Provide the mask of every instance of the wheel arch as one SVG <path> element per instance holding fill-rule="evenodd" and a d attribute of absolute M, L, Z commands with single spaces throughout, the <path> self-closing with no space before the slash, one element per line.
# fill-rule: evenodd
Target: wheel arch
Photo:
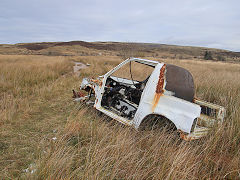
<path fill-rule="evenodd" d="M 151 114 L 147 114 L 141 121 L 139 125 L 139 129 L 143 128 L 144 125 L 149 125 L 150 123 L 150 126 L 153 121 L 153 124 L 155 120 L 158 119 L 160 123 L 161 121 L 162 125 L 164 125 L 170 124 L 171 127 L 175 129 L 173 130 L 177 130 L 177 127 L 175 123 L 170 119 L 164 115 L 156 113 L 149 113 Z M 165 126 L 161 126 L 163 127 Z"/>

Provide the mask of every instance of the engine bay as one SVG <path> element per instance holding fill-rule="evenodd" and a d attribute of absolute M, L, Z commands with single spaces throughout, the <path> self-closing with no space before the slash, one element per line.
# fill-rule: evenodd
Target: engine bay
<path fill-rule="evenodd" d="M 124 117 L 130 120 L 133 119 L 134 116 L 137 110 L 141 97 L 141 95 L 146 84 L 147 79 L 141 82 L 137 82 L 137 81 L 134 82 L 126 79 L 113 77 L 109 77 L 106 82 L 102 99 L 101 104 L 103 107 L 114 112 L 120 116 Z"/>

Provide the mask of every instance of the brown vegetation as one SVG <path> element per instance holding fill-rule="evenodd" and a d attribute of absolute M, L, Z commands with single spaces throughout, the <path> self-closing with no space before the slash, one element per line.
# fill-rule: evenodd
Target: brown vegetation
<path fill-rule="evenodd" d="M 130 57 L 128 56 L 137 57 L 135 56 L 141 57 L 148 56 L 165 58 L 184 59 L 207 59 L 219 61 L 239 62 L 240 58 L 240 52 L 234 52 L 225 50 L 209 48 L 171 45 L 151 43 L 145 43 L 123 42 L 96 42 L 74 41 L 69 42 L 53 42 L 31 43 L 22 43 L 14 45 L 0 45 L 0 54 L 28 54 L 58 56 L 60 55 L 65 56 L 72 56 L 74 55 L 81 56 L 116 55 L 123 57 Z M 211 58 L 206 58 L 206 52 L 211 52 Z"/>
<path fill-rule="evenodd" d="M 129 127 L 125 127 L 81 103 L 73 104 L 71 97 L 71 90 L 78 87 L 83 76 L 95 77 L 105 73 L 122 61 L 119 56 L 38 56 L 0 55 L 0 62 L 0 164 L 0 179 L 12 179 L 16 178 L 25 179 L 220 179 L 224 178 L 233 179 L 239 178 L 240 160 L 239 144 L 240 140 L 240 95 L 240 65 L 236 64 L 185 59 L 164 59 L 149 57 L 148 58 L 178 65 L 189 70 L 194 75 L 197 96 L 202 99 L 222 105 L 227 108 L 227 116 L 223 125 L 215 128 L 208 136 L 197 141 L 187 142 L 181 140 L 175 134 L 164 131 L 144 131 L 138 132 Z M 81 70 L 80 77 L 72 76 L 72 60 L 92 64 L 89 68 Z"/>

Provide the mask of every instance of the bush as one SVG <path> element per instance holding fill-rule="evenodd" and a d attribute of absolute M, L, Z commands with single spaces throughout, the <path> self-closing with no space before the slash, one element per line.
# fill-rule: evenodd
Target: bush
<path fill-rule="evenodd" d="M 213 60 L 212 53 L 209 51 L 205 51 L 204 59 L 207 60 Z"/>
<path fill-rule="evenodd" d="M 226 61 L 225 57 L 220 55 L 219 55 L 215 58 L 219 61 Z"/>

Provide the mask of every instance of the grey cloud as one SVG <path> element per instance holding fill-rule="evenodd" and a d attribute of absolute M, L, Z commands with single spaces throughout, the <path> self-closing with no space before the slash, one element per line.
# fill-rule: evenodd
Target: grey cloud
<path fill-rule="evenodd" d="M 240 13 L 238 9 L 240 3 L 236 0 L 213 0 L 209 1 L 205 0 L 172 0 L 166 1 L 160 0 L 124 0 L 120 1 L 100 0 L 9 0 L 1 0 L 0 5 L 0 43 L 8 43 L 46 41 L 64 41 L 75 40 L 98 41 L 122 41 L 153 42 L 171 44 L 203 46 L 218 48 L 222 48 L 236 51 L 240 51 L 240 36 L 239 32 L 240 26 Z"/>

